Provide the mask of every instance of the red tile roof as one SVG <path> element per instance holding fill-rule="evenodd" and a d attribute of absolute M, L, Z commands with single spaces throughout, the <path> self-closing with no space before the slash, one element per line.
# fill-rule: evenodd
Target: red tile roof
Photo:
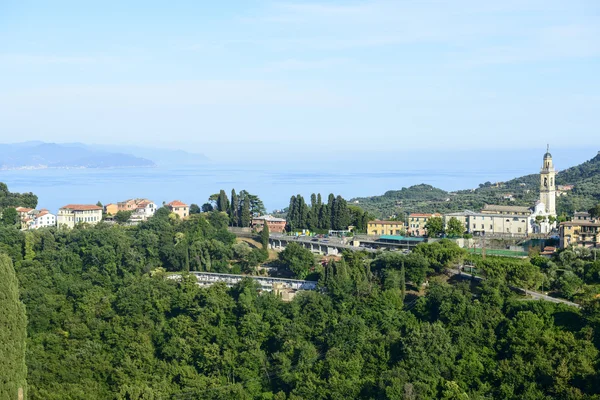
<path fill-rule="evenodd" d="M 174 207 L 188 207 L 188 205 L 178 200 L 175 200 L 167 204 L 167 206 Z"/>
<path fill-rule="evenodd" d="M 93 210 L 102 210 L 102 207 L 100 207 L 96 205 L 90 205 L 74 204 L 71 204 L 61 207 L 61 209 L 66 209 L 78 211 Z"/>

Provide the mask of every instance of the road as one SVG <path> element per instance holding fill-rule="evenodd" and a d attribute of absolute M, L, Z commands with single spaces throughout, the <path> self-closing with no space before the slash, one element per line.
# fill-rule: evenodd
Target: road
<path fill-rule="evenodd" d="M 582 308 L 580 305 L 570 301 L 558 298 L 556 298 L 537 292 L 509 285 L 512 289 L 517 290 L 531 297 L 535 300 L 544 300 L 556 303 L 560 303 L 564 304 L 578 308 Z M 454 275 L 460 275 L 463 277 L 473 278 L 481 281 L 485 278 L 478 276 L 472 275 L 458 269 L 453 269 L 451 268 L 447 270 Z"/>

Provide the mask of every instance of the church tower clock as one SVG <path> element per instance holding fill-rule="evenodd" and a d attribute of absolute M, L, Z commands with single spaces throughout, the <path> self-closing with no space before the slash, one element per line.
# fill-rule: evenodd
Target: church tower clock
<path fill-rule="evenodd" d="M 556 216 L 555 204 L 556 200 L 555 178 L 556 172 L 553 165 L 552 156 L 549 152 L 549 145 L 543 159 L 543 163 L 540 174 L 540 200 L 545 206 L 546 213 L 549 215 Z"/>

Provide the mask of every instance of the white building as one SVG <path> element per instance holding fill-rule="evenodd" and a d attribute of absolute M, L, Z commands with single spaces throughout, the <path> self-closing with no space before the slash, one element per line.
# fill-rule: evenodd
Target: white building
<path fill-rule="evenodd" d="M 57 221 L 58 227 L 62 227 L 73 228 L 76 224 L 83 223 L 94 225 L 102 220 L 102 207 L 95 205 L 90 205 L 70 204 L 60 208 L 58 212 Z"/>
<path fill-rule="evenodd" d="M 139 216 L 141 219 L 146 220 L 151 217 L 153 216 L 156 211 L 157 208 L 155 203 L 149 200 L 144 200 L 138 203 L 137 204 L 134 213 L 135 216 Z"/>
<path fill-rule="evenodd" d="M 24 229 L 37 229 L 45 227 L 52 227 L 56 226 L 56 216 L 48 211 L 47 209 L 42 209 L 30 218 L 23 221 L 22 225 Z"/>

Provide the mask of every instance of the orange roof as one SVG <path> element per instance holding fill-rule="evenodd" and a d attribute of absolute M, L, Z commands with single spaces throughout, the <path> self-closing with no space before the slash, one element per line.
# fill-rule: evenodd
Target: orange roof
<path fill-rule="evenodd" d="M 174 207 L 188 207 L 188 205 L 178 200 L 175 200 L 167 204 L 167 206 Z"/>
<path fill-rule="evenodd" d="M 66 209 L 78 211 L 93 210 L 102 210 L 102 207 L 100 207 L 96 205 L 90 205 L 74 204 L 71 204 L 61 207 L 61 209 Z"/>
<path fill-rule="evenodd" d="M 27 213 L 33 210 L 32 208 L 21 207 L 17 207 L 14 209 L 18 212 L 23 212 Z"/>
<path fill-rule="evenodd" d="M 37 216 L 37 217 L 41 217 L 48 214 L 48 211 L 46 210 L 42 210 L 44 211 L 40 211 L 40 212 Z"/>
<path fill-rule="evenodd" d="M 150 204 L 150 201 L 149 201 L 143 200 L 145 201 L 142 201 L 137 204 L 137 208 L 144 208 Z"/>

